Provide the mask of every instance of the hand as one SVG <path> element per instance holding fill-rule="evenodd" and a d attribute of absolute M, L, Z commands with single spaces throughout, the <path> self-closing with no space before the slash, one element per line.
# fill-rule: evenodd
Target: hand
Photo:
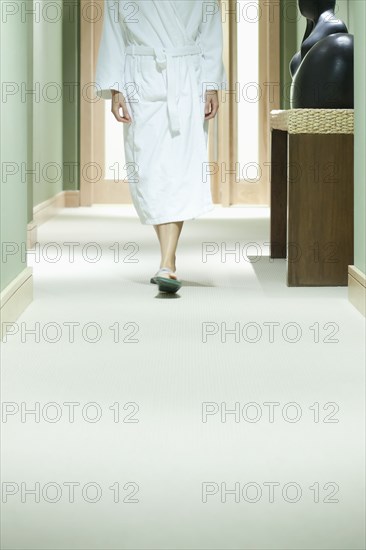
<path fill-rule="evenodd" d="M 219 107 L 218 95 L 217 90 L 209 90 L 211 91 L 206 91 L 205 112 L 205 120 L 207 120 L 215 117 Z"/>
<path fill-rule="evenodd" d="M 112 90 L 112 106 L 111 111 L 115 117 L 117 121 L 125 123 L 131 123 L 132 119 L 129 113 L 127 108 L 125 99 L 122 93 L 116 90 Z M 123 112 L 123 116 L 120 115 L 120 111 L 121 107 Z"/>

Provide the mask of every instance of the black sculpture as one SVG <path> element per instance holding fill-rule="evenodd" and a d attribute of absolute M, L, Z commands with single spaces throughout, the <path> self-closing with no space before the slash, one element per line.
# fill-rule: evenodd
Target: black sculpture
<path fill-rule="evenodd" d="M 300 51 L 295 54 L 290 63 L 290 72 L 293 78 L 290 94 L 290 100 L 291 108 L 312 108 L 337 109 L 354 108 L 354 36 L 349 34 L 345 23 L 336 18 L 334 12 L 336 0 L 298 0 L 300 12 L 308 20 Z"/>

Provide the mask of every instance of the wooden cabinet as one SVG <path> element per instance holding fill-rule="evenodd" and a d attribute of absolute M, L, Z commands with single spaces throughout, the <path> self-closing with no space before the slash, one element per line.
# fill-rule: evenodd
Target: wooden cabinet
<path fill-rule="evenodd" d="M 300 109 L 294 109 L 285 111 L 271 111 L 271 193 L 270 254 L 272 258 L 287 258 L 287 286 L 348 286 L 348 266 L 353 264 L 354 228 L 354 110 Z"/>

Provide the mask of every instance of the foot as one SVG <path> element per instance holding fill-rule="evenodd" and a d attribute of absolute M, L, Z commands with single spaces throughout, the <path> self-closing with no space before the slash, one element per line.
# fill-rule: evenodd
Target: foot
<path fill-rule="evenodd" d="M 176 273 L 172 270 L 173 271 L 161 271 L 163 272 L 159 273 L 159 276 L 168 278 L 177 279 L 177 277 Z"/>
<path fill-rule="evenodd" d="M 151 283 L 157 283 L 157 277 L 169 279 L 178 280 L 176 273 L 170 268 L 165 266 L 164 267 L 160 267 L 158 271 L 155 274 L 150 280 Z"/>
<path fill-rule="evenodd" d="M 163 276 L 169 278 L 177 279 L 176 272 L 175 274 L 176 268 L 176 254 L 174 257 L 174 263 L 173 267 L 170 263 L 170 265 L 161 266 L 160 265 L 159 270 L 164 269 L 170 270 L 168 271 L 163 271 L 160 276 Z"/>

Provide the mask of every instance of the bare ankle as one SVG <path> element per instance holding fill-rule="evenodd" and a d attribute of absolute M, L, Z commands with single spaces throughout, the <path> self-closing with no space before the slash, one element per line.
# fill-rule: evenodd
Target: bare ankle
<path fill-rule="evenodd" d="M 174 265 L 170 263 L 165 262 L 164 265 L 162 262 L 160 265 L 160 269 L 164 267 L 168 268 L 172 271 L 174 272 L 175 270 L 175 265 Z"/>

